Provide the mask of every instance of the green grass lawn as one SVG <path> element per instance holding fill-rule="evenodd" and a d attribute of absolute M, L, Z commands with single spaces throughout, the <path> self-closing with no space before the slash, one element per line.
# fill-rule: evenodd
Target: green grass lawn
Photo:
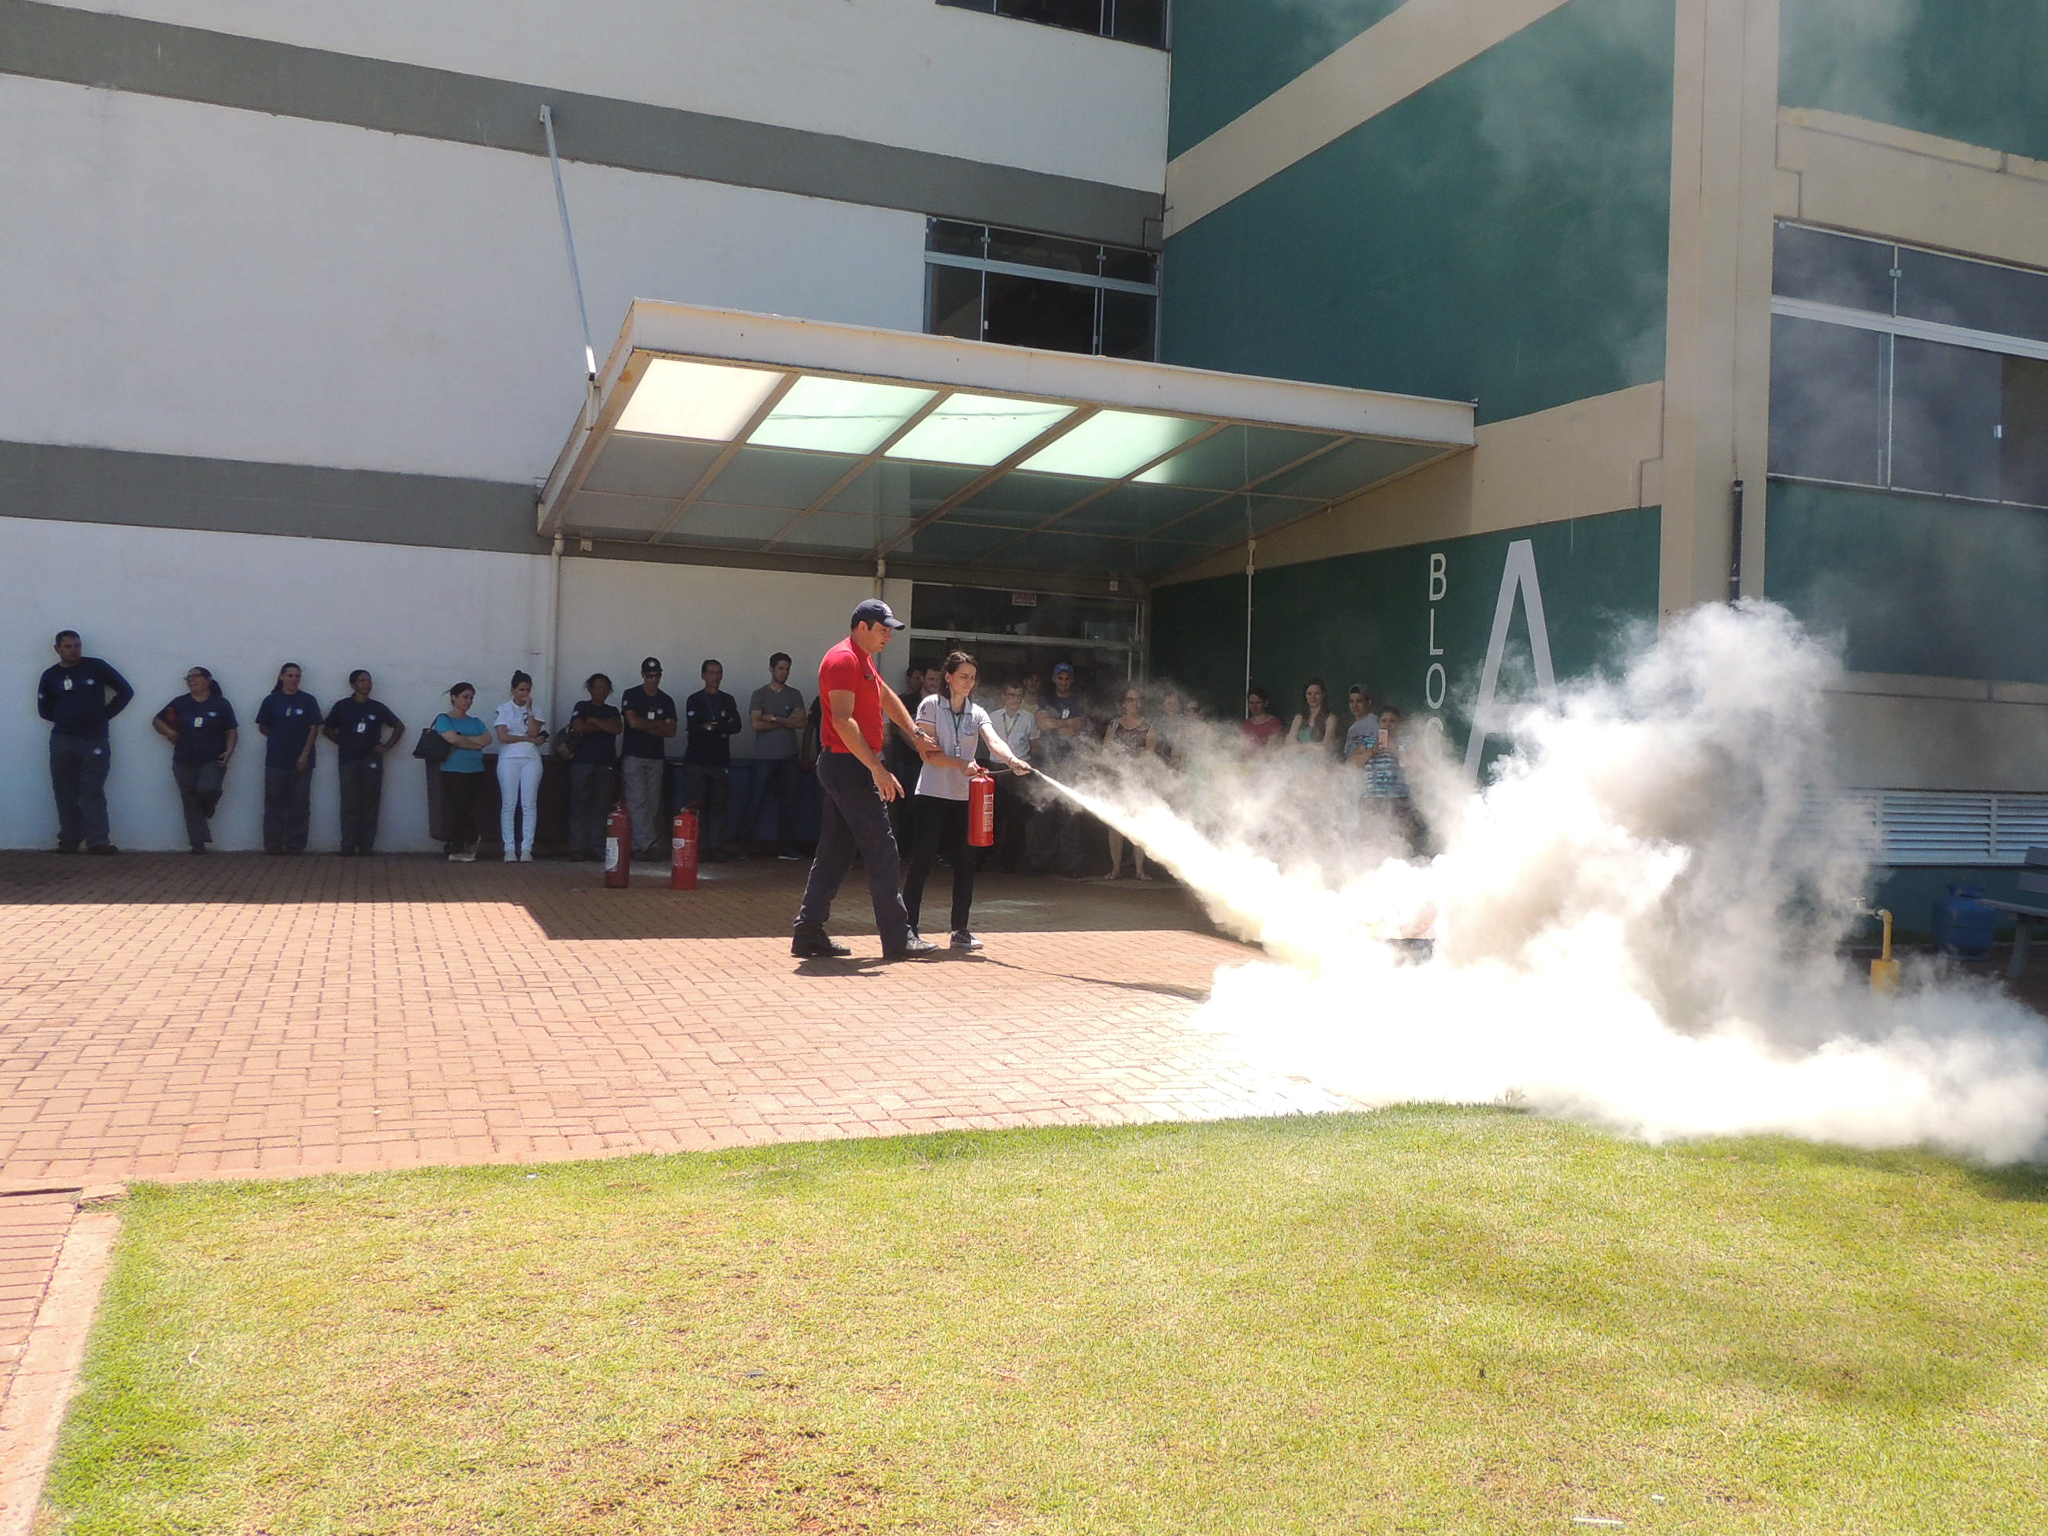
<path fill-rule="evenodd" d="M 1928 1155 L 1859 1155 L 1770 1140 L 1651 1148 L 1504 1111 L 1420 1110 L 1217 1125 L 959 1135 L 558 1166 L 140 1189 L 127 1202 L 116 1264 L 40 1528 L 68 1533 L 649 1532 L 968 1533 L 1569 1532 L 1586 1516 L 1653 1532 L 2020 1533 L 2048 1528 L 2048 1175 L 1982 1173 Z"/>

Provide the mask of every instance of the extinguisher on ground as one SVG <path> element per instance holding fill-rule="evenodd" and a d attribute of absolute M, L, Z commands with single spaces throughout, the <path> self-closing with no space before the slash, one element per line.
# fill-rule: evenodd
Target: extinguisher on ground
<path fill-rule="evenodd" d="M 995 840 L 995 786 L 993 777 L 985 773 L 976 776 L 970 781 L 968 801 L 968 841 L 971 846 L 981 848 L 993 847 Z"/>
<path fill-rule="evenodd" d="M 695 890 L 698 884 L 699 846 L 699 821 L 695 810 L 685 808 L 674 817 L 672 832 L 671 888 L 679 890 Z"/>
<path fill-rule="evenodd" d="M 630 886 L 632 838 L 631 819 L 622 801 L 616 804 L 608 816 L 605 829 L 604 886 L 608 888 L 625 888 Z"/>

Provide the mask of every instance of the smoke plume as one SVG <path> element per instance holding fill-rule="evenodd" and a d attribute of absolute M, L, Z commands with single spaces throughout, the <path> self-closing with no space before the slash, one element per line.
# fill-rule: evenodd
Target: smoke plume
<path fill-rule="evenodd" d="M 2034 1014 L 1986 985 L 1921 966 L 1898 997 L 1879 997 L 1838 951 L 1866 889 L 1870 826 L 1829 788 L 1822 694 L 1838 663 L 1776 606 L 1697 609 L 1642 644 L 1621 676 L 1568 688 L 1555 708 L 1524 707 L 1509 726 L 1513 749 L 1479 790 L 1458 782 L 1457 764 L 1410 759 L 1417 804 L 1431 828 L 1431 856 L 1404 856 L 1394 824 L 1361 798 L 1362 774 L 1317 754 L 1280 750 L 1246 763 L 1231 731 L 1179 732 L 1173 772 L 1097 760 L 1079 774 L 1077 798 L 1175 872 L 1228 932 L 1264 947 L 1265 959 L 1221 972 L 1199 1022 L 1265 1063 L 1371 1102 L 1509 1103 L 1651 1139 L 1772 1132 L 1869 1148 L 1925 1144 L 1995 1163 L 2048 1152 L 2048 1031 Z"/>

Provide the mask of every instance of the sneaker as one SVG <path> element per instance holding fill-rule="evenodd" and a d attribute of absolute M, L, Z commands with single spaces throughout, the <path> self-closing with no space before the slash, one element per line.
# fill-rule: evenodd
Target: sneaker
<path fill-rule="evenodd" d="M 851 955 L 851 950 L 833 940 L 823 929 L 799 930 L 793 936 L 791 950 L 792 956 L 803 959 L 845 957 Z"/>
<path fill-rule="evenodd" d="M 967 951 L 978 951 L 984 949 L 984 944 L 968 930 L 963 929 L 953 932 L 950 939 L 950 947 L 956 950 Z"/>
<path fill-rule="evenodd" d="M 891 961 L 910 959 L 925 958 L 937 953 L 939 946 L 912 933 L 901 948 L 884 950 L 884 959 Z"/>
<path fill-rule="evenodd" d="M 525 863 L 534 861 L 534 856 L 531 849 L 522 849 L 519 854 L 518 858 L 518 862 Z"/>
<path fill-rule="evenodd" d="M 516 850 L 507 850 L 502 857 L 502 861 L 508 863 L 516 863 L 520 861 Z"/>
<path fill-rule="evenodd" d="M 190 853 L 197 855 L 203 855 L 207 853 L 208 849 L 207 844 L 203 843 L 194 843 L 190 845 Z"/>
<path fill-rule="evenodd" d="M 118 847 L 110 843 L 89 846 L 86 850 L 89 855 L 102 856 L 110 856 L 120 853 Z"/>
<path fill-rule="evenodd" d="M 78 853 L 80 845 L 76 840 L 68 841 L 60 840 L 57 845 L 56 852 L 62 855 L 72 855 Z"/>
<path fill-rule="evenodd" d="M 793 850 L 782 850 L 777 853 L 776 858 L 781 861 L 800 861 L 802 856 Z"/>
<path fill-rule="evenodd" d="M 471 863 L 475 862 L 477 855 L 472 851 L 456 852 L 450 855 L 450 861 L 454 862 Z"/>

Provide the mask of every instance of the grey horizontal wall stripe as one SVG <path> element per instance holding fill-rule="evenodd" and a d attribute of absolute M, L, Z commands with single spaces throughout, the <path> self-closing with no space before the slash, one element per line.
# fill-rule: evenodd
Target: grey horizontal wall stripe
<path fill-rule="evenodd" d="M 536 491 L 525 485 L 375 471 L 237 461 L 84 447 L 0 442 L 0 514 L 16 517 L 333 539 L 533 554 L 549 547 L 536 535 Z"/>
<path fill-rule="evenodd" d="M 552 543 L 536 535 L 536 490 L 526 485 L 412 474 L 189 457 L 88 447 L 0 442 L 0 517 L 353 541 L 531 555 L 546 554 Z M 587 556 L 571 538 L 564 553 L 572 557 L 873 577 L 873 560 L 598 541 Z M 891 560 L 891 574 L 929 581 L 1001 581 L 1000 573 Z M 1100 592 L 1104 582 L 1059 580 L 1020 572 L 1005 582 L 1045 590 Z M 0 559 L 6 558 L 5 528 L 0 528 Z M 1125 580 L 1127 594 L 1139 585 Z"/>
<path fill-rule="evenodd" d="M 819 133 L 500 80 L 25 0 L 0 0 L 0 72 L 539 155 L 547 152 L 537 113 L 543 103 L 553 106 L 560 152 L 570 160 L 1131 245 L 1158 245 L 1161 194 Z"/>

